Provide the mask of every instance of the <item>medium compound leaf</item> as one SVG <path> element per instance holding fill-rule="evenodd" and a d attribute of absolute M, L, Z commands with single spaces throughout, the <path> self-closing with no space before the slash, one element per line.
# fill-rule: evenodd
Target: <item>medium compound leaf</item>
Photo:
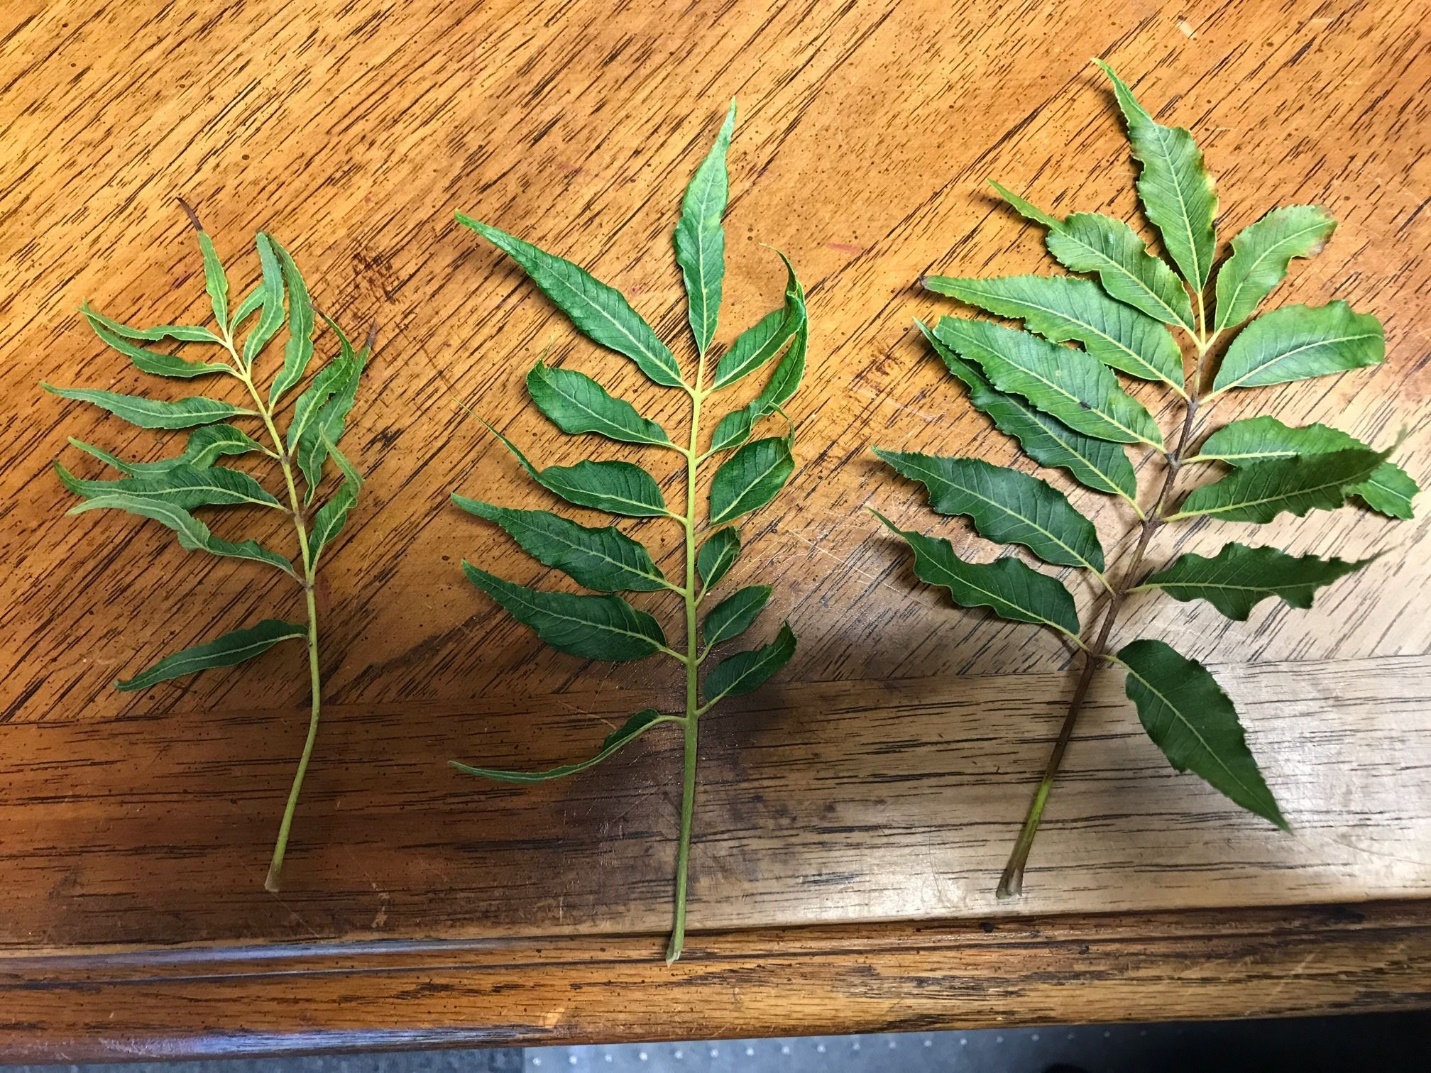
<path fill-rule="evenodd" d="M 454 494 L 453 502 L 468 512 L 497 524 L 530 555 L 546 566 L 560 570 L 584 587 L 598 592 L 655 591 L 668 587 L 661 573 L 646 548 L 614 527 L 589 528 L 546 511 L 520 510 L 496 506 Z"/>
<path fill-rule="evenodd" d="M 1232 702 L 1202 664 L 1186 658 L 1161 641 L 1143 639 L 1130 643 L 1117 654 L 1127 671 L 1126 693 L 1135 704 L 1144 729 L 1178 772 L 1192 771 L 1240 806 L 1263 817 L 1285 830 L 1288 826 L 1247 745 L 1245 735 Z"/>
<path fill-rule="evenodd" d="M 202 506 L 259 506 L 282 509 L 281 503 L 247 473 L 218 466 L 199 468 L 183 465 L 175 465 L 153 476 L 129 477 L 118 480 L 83 480 L 75 477 L 57 462 L 55 468 L 61 480 L 72 493 L 89 500 L 117 496 L 136 500 L 161 502 L 187 510 Z"/>
<path fill-rule="evenodd" d="M 747 694 L 758 688 L 788 663 L 796 648 L 796 639 L 788 623 L 782 624 L 775 640 L 761 648 L 736 653 L 719 661 L 704 681 L 705 707 L 709 707 L 726 697 Z"/>
<path fill-rule="evenodd" d="M 1338 558 L 1324 559 L 1311 555 L 1295 557 L 1270 547 L 1252 548 L 1232 542 L 1224 546 L 1216 557 L 1210 558 L 1186 552 L 1165 569 L 1150 575 L 1138 588 L 1160 588 L 1179 601 L 1206 600 L 1226 616 L 1237 621 L 1246 621 L 1253 607 L 1262 600 L 1274 596 L 1281 597 L 1289 606 L 1300 609 L 1310 609 L 1316 589 L 1362 568 L 1373 560 L 1347 561 Z"/>
<path fill-rule="evenodd" d="M 517 620 L 532 629 L 543 642 L 565 653 L 591 660 L 622 662 L 642 659 L 665 647 L 665 637 L 658 622 L 648 613 L 636 609 L 620 597 L 612 595 L 592 596 L 540 591 L 513 584 L 464 562 L 463 567 L 469 579 Z"/>
<path fill-rule="evenodd" d="M 270 388 L 270 406 L 276 406 L 282 396 L 301 381 L 314 352 L 315 311 L 305 282 L 291 255 L 276 241 L 272 245 L 281 267 L 283 280 L 288 296 L 288 337 L 285 344 L 284 361 Z"/>
<path fill-rule="evenodd" d="M 1115 94 L 1126 120 L 1133 154 L 1143 165 L 1137 186 L 1147 216 L 1160 231 L 1164 247 L 1192 286 L 1200 292 L 1209 279 L 1215 246 L 1214 220 L 1217 209 L 1217 198 L 1201 152 L 1187 129 L 1165 127 L 1155 122 L 1109 65 L 1095 61 L 1113 83 Z"/>
<path fill-rule="evenodd" d="M 533 479 L 553 493 L 573 504 L 631 517 L 668 516 L 663 495 L 654 477 L 637 465 L 622 461 L 584 461 L 569 467 L 552 467 L 538 470 L 511 441 L 489 425 L 489 429 L 509 450 Z"/>
<path fill-rule="evenodd" d="M 674 235 L 676 258 L 681 269 L 688 298 L 689 321 L 699 352 L 705 354 L 715 333 L 722 296 L 725 242 L 722 220 L 727 204 L 729 187 L 726 160 L 736 118 L 736 105 L 733 100 L 713 146 L 697 170 L 684 195 L 680 216 Z"/>
<path fill-rule="evenodd" d="M 513 259 L 580 331 L 595 342 L 629 358 L 656 384 L 678 388 L 683 382 L 678 363 L 653 330 L 632 308 L 621 293 L 596 279 L 575 264 L 545 252 L 533 245 L 458 212 L 456 220 L 486 238 Z"/>
<path fill-rule="evenodd" d="M 988 279 L 927 277 L 924 282 L 927 289 L 952 296 L 996 315 L 1023 320 L 1029 329 L 1055 343 L 1073 341 L 1083 343 L 1089 355 L 1108 366 L 1138 378 L 1166 383 L 1182 395 L 1184 386 L 1182 353 L 1173 337 L 1162 324 L 1138 310 L 1111 299 L 1092 281 L 1067 277 L 1044 277 L 1031 275 Z"/>
<path fill-rule="evenodd" d="M 739 449 L 716 470 L 710 489 L 710 526 L 716 527 L 759 509 L 773 500 L 794 471 L 794 463 L 788 440 L 781 438 L 768 438 L 749 443 Z"/>
<path fill-rule="evenodd" d="M 1200 516 L 1213 517 L 1225 521 L 1268 522 L 1284 511 L 1301 517 L 1313 509 L 1334 509 L 1342 505 L 1354 487 L 1367 480 L 1384 460 L 1385 454 L 1366 450 L 1348 450 L 1326 454 L 1254 463 L 1235 470 L 1217 482 L 1195 489 L 1169 520 Z"/>
<path fill-rule="evenodd" d="M 595 433 L 620 442 L 641 444 L 670 445 L 669 437 L 659 424 L 640 416 L 630 403 L 613 397 L 593 379 L 579 372 L 548 367 L 540 360 L 527 376 L 527 388 L 533 400 L 542 413 L 567 434 Z"/>
<path fill-rule="evenodd" d="M 172 378 L 188 379 L 202 376 L 233 372 L 227 364 L 190 361 L 176 356 L 153 351 L 139 345 L 115 329 L 123 327 L 85 306 L 82 311 L 88 323 L 102 342 L 131 359 L 135 366 L 145 373 Z M 195 329 L 207 336 L 208 332 L 203 329 Z M 165 328 L 168 333 L 181 329 Z"/>
<path fill-rule="evenodd" d="M 1220 331 L 1240 323 L 1254 313 L 1258 305 L 1286 275 L 1291 259 L 1310 257 L 1320 252 L 1336 226 L 1335 220 L 1321 206 L 1297 205 L 1274 209 L 1232 239 L 1233 254 L 1218 272 L 1216 284 L 1216 311 L 1214 330 Z"/>
<path fill-rule="evenodd" d="M 696 565 L 704 590 L 712 589 L 738 560 L 741 550 L 739 531 L 734 527 L 727 527 L 716 531 L 709 536 L 698 551 Z"/>
<path fill-rule="evenodd" d="M 950 347 L 941 342 L 925 324 L 915 322 L 953 376 L 966 386 L 971 404 L 990 418 L 999 430 L 1017 439 L 1025 452 L 1043 466 L 1063 469 L 1083 486 L 1102 493 L 1120 495 L 1132 502 L 1137 492 L 1136 475 L 1123 447 L 1076 432 L 1056 419 L 1032 407 L 1022 398 L 997 391 L 977 366 L 965 361 Z"/>
<path fill-rule="evenodd" d="M 1032 334 L 983 321 L 943 317 L 934 333 L 966 360 L 977 364 L 997 389 L 1022 396 L 1034 406 L 1072 428 L 1093 437 L 1119 443 L 1141 442 L 1163 450 L 1161 431 L 1147 410 L 1123 391 L 1113 373 L 1082 350 L 1052 344 Z"/>
<path fill-rule="evenodd" d="M 141 428 L 154 429 L 182 429 L 205 425 L 242 415 L 256 416 L 256 412 L 221 401 L 196 396 L 169 402 L 107 391 L 76 388 L 61 388 L 42 383 L 44 390 L 61 397 L 91 403 Z"/>
<path fill-rule="evenodd" d="M 1064 495 L 1037 477 L 972 458 L 958 458 L 874 449 L 874 453 L 906 478 L 925 485 L 932 510 L 947 516 L 968 515 L 980 536 L 1002 543 L 1023 545 L 1046 563 L 1087 568 L 1101 573 L 1105 566 L 1104 555 L 1092 522 L 1072 507 Z"/>
<path fill-rule="evenodd" d="M 207 669 L 234 666 L 258 656 L 285 640 L 306 638 L 308 631 L 306 626 L 269 618 L 251 627 L 229 632 L 213 640 L 167 656 L 133 678 L 117 682 L 116 687 L 122 691 L 142 690 L 159 683 L 199 672 Z"/>
<path fill-rule="evenodd" d="M 718 603 L 705 616 L 702 626 L 703 639 L 707 646 L 712 646 L 738 636 L 751 626 L 767 604 L 772 592 L 771 586 L 760 585 L 743 588 Z"/>
<path fill-rule="evenodd" d="M 1345 301 L 1335 301 L 1320 307 L 1297 305 L 1279 308 L 1251 322 L 1233 339 L 1218 370 L 1211 397 L 1231 389 L 1272 385 L 1331 374 L 1382 363 L 1385 351 L 1383 329 L 1378 319 L 1368 314 L 1356 314 Z"/>
<path fill-rule="evenodd" d="M 295 577 L 292 562 L 252 541 L 233 542 L 214 537 L 206 525 L 184 509 L 156 499 L 136 497 L 121 492 L 89 499 L 73 508 L 68 513 L 77 514 L 94 509 L 117 509 L 157 521 L 176 532 L 181 546 L 187 551 L 202 550 L 216 555 L 263 563 Z"/>
<path fill-rule="evenodd" d="M 534 784 L 571 775 L 592 767 L 604 760 L 649 729 L 663 722 L 674 722 L 677 718 L 663 715 L 652 709 L 646 709 L 630 717 L 622 727 L 607 736 L 600 751 L 586 760 L 538 772 L 528 772 L 477 767 L 454 761 L 450 765 L 461 772 L 498 781 L 519 784 Z"/>
<path fill-rule="evenodd" d="M 956 604 L 967 608 L 988 607 L 999 617 L 1013 621 L 1044 625 L 1075 638 L 1080 627 L 1073 597 L 1060 582 L 1036 571 L 1017 559 L 1002 558 L 988 564 L 969 563 L 959 557 L 949 541 L 902 530 L 876 512 L 882 524 L 906 541 L 914 552 L 916 576 L 924 583 L 947 588 Z"/>

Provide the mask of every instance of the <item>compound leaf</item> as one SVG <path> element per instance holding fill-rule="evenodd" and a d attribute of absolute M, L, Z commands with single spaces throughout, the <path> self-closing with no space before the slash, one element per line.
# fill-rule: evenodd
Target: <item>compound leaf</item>
<path fill-rule="evenodd" d="M 269 618 L 251 627 L 229 632 L 213 640 L 167 656 L 133 678 L 117 682 L 116 687 L 122 691 L 142 690 L 159 683 L 213 668 L 234 666 L 260 655 L 285 640 L 306 638 L 308 631 L 307 626 Z"/>
<path fill-rule="evenodd" d="M 1216 284 L 1216 311 L 1214 330 L 1220 331 L 1240 323 L 1253 314 L 1261 301 L 1286 275 L 1292 258 L 1309 257 L 1321 251 L 1336 225 L 1334 220 L 1321 206 L 1297 205 L 1274 209 L 1236 235 L 1232 241 L 1233 254 L 1218 272 Z"/>
<path fill-rule="evenodd" d="M 1211 397 L 1231 389 L 1271 385 L 1332 374 L 1381 363 L 1385 353 L 1383 329 L 1378 319 L 1368 314 L 1356 314 L 1345 301 L 1335 301 L 1320 307 L 1296 305 L 1279 308 L 1252 321 L 1232 340 L 1219 368 Z"/>
<path fill-rule="evenodd" d="M 1311 555 L 1295 557 L 1270 547 L 1251 548 L 1237 543 L 1224 545 L 1216 557 L 1210 558 L 1186 552 L 1166 568 L 1149 576 L 1138 588 L 1160 588 L 1179 601 L 1206 600 L 1226 616 L 1237 621 L 1246 621 L 1253 607 L 1262 600 L 1274 596 L 1281 597 L 1291 608 L 1310 609 L 1316 589 L 1360 569 L 1373 560 L 1347 561 L 1338 558 L 1324 559 Z"/>
<path fill-rule="evenodd" d="M 684 195 L 680 216 L 674 235 L 676 258 L 681 269 L 688 298 L 688 318 L 699 352 L 704 354 L 715 334 L 722 295 L 725 241 L 722 220 L 727 204 L 729 187 L 726 160 L 736 118 L 736 105 L 733 100 L 713 146 L 697 170 Z"/>

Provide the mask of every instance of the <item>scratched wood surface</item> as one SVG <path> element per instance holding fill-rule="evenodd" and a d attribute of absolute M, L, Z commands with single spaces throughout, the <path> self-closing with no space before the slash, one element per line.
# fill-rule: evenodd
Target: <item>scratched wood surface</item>
<path fill-rule="evenodd" d="M 776 585 L 768 629 L 788 615 L 801 649 L 777 683 L 705 721 L 691 924 L 783 939 L 773 929 L 816 923 L 855 937 L 873 921 L 948 922 L 1056 914 L 1189 912 L 1402 899 L 1397 925 L 1419 938 L 1431 882 L 1431 635 L 1427 526 L 1348 512 L 1172 534 L 1203 553 L 1236 538 L 1325 554 L 1389 553 L 1304 613 L 1264 603 L 1244 625 L 1162 598 L 1137 603 L 1119 633 L 1160 635 L 1211 666 L 1234 698 L 1295 834 L 1281 835 L 1165 765 L 1109 675 L 1100 680 L 1053 799 L 1020 903 L 996 904 L 990 893 L 1067 700 L 1067 653 L 1044 635 L 963 611 L 914 585 L 906 561 L 862 508 L 970 541 L 872 463 L 870 444 L 1015 458 L 911 336 L 910 321 L 953 309 L 913 285 L 922 274 L 1050 271 L 1037 236 L 983 193 L 991 175 L 1055 208 L 1135 213 L 1125 139 L 1089 55 L 1108 56 L 1162 119 L 1193 128 L 1219 181 L 1224 237 L 1276 204 L 1318 201 L 1341 222 L 1325 253 L 1297 266 L 1277 301 L 1346 299 L 1384 319 L 1389 361 L 1375 372 L 1252 393 L 1219 404 L 1218 422 L 1252 410 L 1331 423 L 1384 444 L 1405 432 L 1401 457 L 1418 480 L 1428 476 L 1428 93 L 1431 71 L 1422 5 L 903 2 L 687 5 L 240 3 L 208 9 L 17 0 L 0 12 L 0 556 L 0 948 L 7 981 L 31 980 L 26 959 L 183 946 L 199 953 L 344 939 L 541 942 L 572 934 L 647 948 L 667 924 L 679 779 L 676 743 L 654 736 L 583 778 L 526 790 L 489 787 L 448 771 L 448 757 L 531 767 L 585 755 L 618 719 L 677 686 L 669 666 L 581 666 L 505 619 L 460 576 L 464 556 L 516 580 L 555 584 L 502 538 L 447 503 L 454 489 L 521 506 L 543 501 L 465 408 L 492 417 L 545 462 L 572 461 L 591 445 L 554 436 L 521 393 L 536 355 L 597 375 L 673 428 L 677 406 L 573 333 L 510 265 L 451 221 L 458 208 L 575 258 L 627 292 L 668 341 L 683 339 L 684 303 L 669 244 L 681 191 L 732 95 L 743 109 L 733 150 L 724 341 L 778 303 L 784 274 L 764 243 L 790 254 L 809 290 L 813 340 L 807 384 L 792 405 L 800 466 L 781 500 L 746 526 L 747 554 L 732 578 Z M 163 395 L 83 328 L 80 300 L 133 323 L 201 316 L 203 283 L 177 196 L 194 201 L 241 284 L 256 276 L 252 232 L 267 229 L 293 250 L 321 307 L 356 328 L 376 322 L 381 344 L 346 444 L 371 477 L 329 568 L 324 594 L 328 712 L 278 898 L 260 890 L 269 847 L 307 719 L 301 652 L 125 696 L 111 682 L 176 648 L 287 608 L 290 592 L 235 563 L 183 554 L 166 530 L 114 514 L 62 517 L 69 501 L 47 468 L 70 436 L 155 458 L 173 443 L 38 392 L 39 380 Z M 1386 971 L 1306 993 L 1301 1009 L 1428 992 L 1427 964 L 1401 972 L 1417 940 L 1384 945 Z M 59 1036 L 56 991 L 18 988 L 6 1047 Z M 158 1017 L 130 1005 L 118 1035 L 207 1039 L 221 1014 Z M 1075 492 L 1112 548 L 1131 515 Z M 623 1035 L 599 1005 L 562 1029 L 586 1039 Z M 1050 1018 L 1011 991 L 979 1016 Z M 742 1022 L 693 1002 L 691 1032 L 733 1030 Z M 107 1047 L 74 1022 L 68 1054 Z M 637 525 L 637 535 L 674 554 L 672 533 Z M 1174 967 L 1190 947 L 1171 939 L 1161 955 Z"/>

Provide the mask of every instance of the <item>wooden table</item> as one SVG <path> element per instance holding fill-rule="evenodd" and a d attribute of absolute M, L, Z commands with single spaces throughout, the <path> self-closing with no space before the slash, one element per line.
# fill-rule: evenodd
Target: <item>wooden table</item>
<path fill-rule="evenodd" d="M 1139 728 L 1114 675 L 1102 675 L 1052 802 L 1021 902 L 996 904 L 991 892 L 1071 688 L 1066 652 L 1030 630 L 954 609 L 923 588 L 862 507 L 935 528 L 912 490 L 879 471 L 870 444 L 1013 457 L 911 334 L 911 320 L 951 308 L 913 285 L 923 272 L 1050 271 L 1036 236 L 984 192 L 994 176 L 1052 206 L 1134 214 L 1130 164 L 1112 101 L 1088 56 L 1108 55 L 1162 118 L 1194 128 L 1219 179 L 1225 236 L 1277 203 L 1322 202 L 1341 223 L 1325 254 L 1297 265 L 1280 301 L 1345 297 L 1386 320 L 1385 368 L 1235 400 L 1389 442 L 1404 427 L 1410 472 L 1427 478 L 1431 101 L 1425 5 L 1222 2 L 671 4 L 253 2 L 223 6 L 11 0 L 0 15 L 2 429 L 0 435 L 0 1055 L 37 1061 L 466 1042 L 545 1042 L 1384 1009 L 1431 1003 L 1431 633 L 1427 526 L 1344 513 L 1280 519 L 1264 536 L 1296 550 L 1390 553 L 1303 613 L 1265 603 L 1241 626 L 1205 606 L 1146 599 L 1129 619 L 1211 665 L 1234 697 L 1295 832 L 1284 836 L 1168 766 Z M 678 793 L 677 742 L 657 734 L 586 776 L 537 788 L 495 788 L 447 770 L 448 757 L 533 766 L 584 756 L 615 721 L 677 684 L 658 666 L 588 666 L 542 648 L 462 579 L 463 556 L 524 582 L 541 574 L 498 534 L 448 505 L 453 489 L 531 505 L 542 501 L 462 405 L 500 418 L 548 461 L 576 456 L 521 399 L 521 377 L 542 348 L 635 394 L 623 364 L 581 341 L 503 258 L 452 223 L 460 208 L 575 257 L 624 289 L 670 340 L 685 321 L 669 241 L 680 193 L 732 94 L 739 97 L 724 338 L 778 303 L 783 273 L 762 242 L 788 252 L 810 288 L 811 374 L 794 404 L 801 466 L 780 505 L 758 517 L 740 578 L 769 577 L 802 645 L 780 680 L 706 722 L 689 953 L 664 966 Z M 82 298 L 133 322 L 198 316 L 204 300 L 179 195 L 196 202 L 224 255 L 252 278 L 251 233 L 266 228 L 294 249 L 320 304 L 359 328 L 376 319 L 382 343 L 348 442 L 370 477 L 358 516 L 327 572 L 329 712 L 279 896 L 260 889 L 270 843 L 307 718 L 301 650 L 131 696 L 110 685 L 163 653 L 276 611 L 289 594 L 238 565 L 182 554 L 165 530 L 111 513 L 63 518 L 69 499 L 46 468 L 71 434 L 137 454 L 160 440 L 37 391 L 39 379 L 137 391 L 142 379 L 99 345 L 76 315 Z M 1253 530 L 1225 526 L 1190 537 L 1201 551 Z M 1111 505 L 1096 517 L 1106 537 L 1128 521 Z"/>

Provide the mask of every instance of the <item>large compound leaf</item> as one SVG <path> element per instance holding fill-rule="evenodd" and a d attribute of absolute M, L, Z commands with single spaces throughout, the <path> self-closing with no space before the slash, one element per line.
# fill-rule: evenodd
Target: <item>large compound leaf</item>
<path fill-rule="evenodd" d="M 1124 647 L 1117 656 L 1127 671 L 1126 693 L 1137 707 L 1143 727 L 1178 772 L 1192 771 L 1239 805 L 1286 830 L 1288 826 L 1247 745 L 1244 732 L 1231 701 L 1202 664 L 1185 658 L 1161 641 L 1141 639 Z"/>
<path fill-rule="evenodd" d="M 710 489 L 710 526 L 717 527 L 759 509 L 774 499 L 794 471 L 794 463 L 788 439 L 783 438 L 768 438 L 749 443 L 739 449 L 716 470 Z"/>
<path fill-rule="evenodd" d="M 947 588 L 956 604 L 967 608 L 988 607 L 999 617 L 1013 621 L 1044 625 L 1075 638 L 1080 628 L 1073 597 L 1060 582 L 1036 571 L 1017 559 L 1002 558 L 988 564 L 969 563 L 959 557 L 948 540 L 931 538 L 918 533 L 901 530 L 877 511 L 876 516 L 892 531 L 904 539 L 914 552 L 916 576 L 925 583 Z"/>
<path fill-rule="evenodd" d="M 1335 301 L 1320 307 L 1297 305 L 1279 308 L 1251 322 L 1234 338 L 1223 359 L 1214 382 L 1213 396 L 1234 388 L 1265 386 L 1338 373 L 1383 362 L 1385 350 L 1383 330 L 1378 319 L 1368 314 L 1356 314 L 1345 301 Z"/>
<path fill-rule="evenodd" d="M 68 490 L 86 500 L 117 496 L 132 500 L 166 503 L 184 510 L 205 506 L 260 506 L 282 510 L 281 503 L 247 473 L 218 466 L 200 468 L 182 465 L 172 466 L 152 476 L 128 477 L 117 480 L 84 480 L 75 477 L 58 462 L 54 468 Z"/>
<path fill-rule="evenodd" d="M 684 195 L 680 216 L 674 235 L 677 262 L 681 269 L 688 298 L 688 318 L 700 354 L 705 352 L 715 334 L 722 295 L 725 241 L 722 220 L 727 204 L 729 187 L 726 160 L 736 118 L 736 103 L 732 101 L 715 143 L 697 170 Z"/>
<path fill-rule="evenodd" d="M 221 401 L 200 397 L 191 397 L 171 402 L 100 390 L 56 387 L 41 383 L 44 390 L 63 398 L 91 403 L 139 427 L 149 429 L 184 429 L 209 424 L 242 415 L 256 416 L 256 412 Z"/>
<path fill-rule="evenodd" d="M 73 438 L 68 441 L 73 445 L 130 477 L 153 477 L 171 470 L 178 466 L 208 467 L 221 457 L 263 451 L 262 446 L 235 426 L 224 424 L 201 426 L 190 433 L 184 449 L 180 455 L 155 462 L 129 462 L 101 449 Z"/>
<path fill-rule="evenodd" d="M 1166 383 L 1182 395 L 1184 383 L 1182 353 L 1173 337 L 1161 323 L 1133 308 L 1113 300 L 1094 282 L 1064 276 L 1046 277 L 1035 275 L 991 278 L 925 277 L 925 287 L 1003 317 L 1022 319 L 1030 330 L 1056 343 L 1071 341 L 1083 342 L 1088 354 L 1104 364 L 1138 378 Z"/>
<path fill-rule="evenodd" d="M 669 437 L 659 424 L 641 416 L 630 403 L 612 396 L 597 382 L 580 372 L 548 367 L 540 360 L 527 376 L 527 388 L 533 400 L 542 413 L 567 434 L 595 433 L 620 442 L 657 445 L 669 445 Z"/>
<path fill-rule="evenodd" d="M 1047 563 L 1088 568 L 1101 573 L 1105 566 L 1104 555 L 1093 524 L 1069 504 L 1067 497 L 1037 477 L 972 458 L 958 458 L 874 449 L 875 454 L 906 478 L 922 483 L 927 489 L 931 508 L 942 515 L 968 515 L 979 535 L 998 542 L 1022 544 Z"/>
<path fill-rule="evenodd" d="M 622 662 L 642 659 L 665 647 L 665 638 L 659 623 L 649 614 L 634 608 L 622 598 L 614 595 L 582 595 L 534 590 L 505 581 L 464 561 L 463 568 L 470 580 L 520 622 L 532 629 L 543 642 L 563 652 L 586 659 Z"/>
<path fill-rule="evenodd" d="M 788 663 L 796 648 L 796 639 L 787 621 L 782 625 L 774 641 L 760 648 L 736 653 L 720 661 L 704 680 L 705 707 L 709 708 L 724 697 L 743 695 L 755 690 Z"/>
<path fill-rule="evenodd" d="M 1217 460 L 1234 467 L 1271 460 L 1330 453 L 1346 450 L 1372 450 L 1368 445 L 1340 430 L 1321 424 L 1290 427 L 1270 415 L 1235 421 L 1214 432 L 1203 444 L 1196 461 Z M 1413 498 L 1419 491 L 1416 482 L 1398 466 L 1390 462 L 1382 462 L 1366 481 L 1350 487 L 1348 491 L 1379 513 L 1402 519 L 1413 518 Z"/>
<path fill-rule="evenodd" d="M 1224 546 L 1216 557 L 1210 558 L 1186 552 L 1165 569 L 1150 575 L 1138 588 L 1160 588 L 1179 601 L 1206 600 L 1228 617 L 1237 621 L 1246 621 L 1253 607 L 1264 598 L 1279 596 L 1292 608 L 1309 609 L 1317 589 L 1361 568 L 1373 560 L 1347 561 L 1336 558 L 1324 559 L 1311 555 L 1295 557 L 1270 547 L 1253 548 L 1231 542 Z"/>
<path fill-rule="evenodd" d="M 1268 522 L 1284 511 L 1300 517 L 1313 509 L 1335 509 L 1344 503 L 1352 488 L 1367 480 L 1384 460 L 1385 454 L 1364 450 L 1347 450 L 1327 454 L 1254 463 L 1234 471 L 1215 483 L 1195 489 L 1169 520 L 1206 515 L 1225 521 Z"/>
<path fill-rule="evenodd" d="M 285 640 L 305 638 L 308 632 L 307 626 L 269 618 L 251 627 L 229 632 L 212 641 L 180 651 L 164 658 L 131 679 L 118 681 L 115 686 L 122 691 L 141 690 L 162 682 L 213 668 L 234 666 L 260 655 Z"/>
<path fill-rule="evenodd" d="M 683 383 L 678 363 L 666 346 L 660 342 L 653 330 L 633 309 L 620 292 L 601 282 L 573 263 L 545 252 L 533 245 L 458 212 L 457 221 L 482 235 L 510 256 L 582 333 L 595 342 L 629 358 L 656 384 L 677 388 Z"/>
<path fill-rule="evenodd" d="M 977 364 L 997 389 L 1022 396 L 1034 406 L 1072 428 L 1093 437 L 1119 443 L 1141 442 L 1163 450 L 1161 431 L 1147 410 L 1123 391 L 1113 373 L 1082 350 L 1052 344 L 1032 334 L 983 321 L 943 317 L 935 329 L 936 336 L 966 360 Z"/>
<path fill-rule="evenodd" d="M 1073 430 L 1056 419 L 1034 408 L 1019 396 L 1002 393 L 993 387 L 977 366 L 965 361 L 950 347 L 941 342 L 925 324 L 915 321 L 919 328 L 954 377 L 966 385 L 971 405 L 989 417 L 1000 431 L 1015 438 L 1028 455 L 1043 466 L 1063 469 L 1082 485 L 1098 492 L 1120 495 L 1132 501 L 1137 491 L 1136 475 L 1123 447 Z"/>
<path fill-rule="evenodd" d="M 1143 165 L 1137 186 L 1147 217 L 1159 228 L 1164 247 L 1193 288 L 1200 292 L 1210 276 L 1216 241 L 1214 227 L 1217 205 L 1213 182 L 1190 132 L 1183 128 L 1170 128 L 1157 124 L 1107 63 L 1095 61 L 1113 83 L 1115 94 L 1126 119 L 1133 154 Z"/>
<path fill-rule="evenodd" d="M 452 500 L 464 510 L 497 524 L 528 553 L 544 565 L 560 570 L 582 586 L 597 592 L 655 591 L 668 587 L 659 569 L 642 545 L 613 526 L 597 528 L 586 527 L 546 511 L 510 509 L 455 495 Z"/>
<path fill-rule="evenodd" d="M 452 767 L 461 772 L 502 782 L 518 784 L 534 784 L 571 775 L 588 769 L 603 761 L 646 731 L 663 722 L 676 722 L 677 718 L 663 715 L 652 709 L 646 709 L 632 716 L 619 728 L 606 737 L 599 752 L 586 760 L 538 772 L 528 772 L 477 767 L 454 761 L 450 762 Z"/>
<path fill-rule="evenodd" d="M 1336 226 L 1334 219 L 1321 206 L 1297 205 L 1274 209 L 1232 239 L 1233 254 L 1218 272 L 1216 284 L 1216 311 L 1214 329 L 1220 331 L 1240 323 L 1253 314 L 1261 301 L 1286 276 L 1291 259 L 1311 256 L 1320 251 Z"/>

